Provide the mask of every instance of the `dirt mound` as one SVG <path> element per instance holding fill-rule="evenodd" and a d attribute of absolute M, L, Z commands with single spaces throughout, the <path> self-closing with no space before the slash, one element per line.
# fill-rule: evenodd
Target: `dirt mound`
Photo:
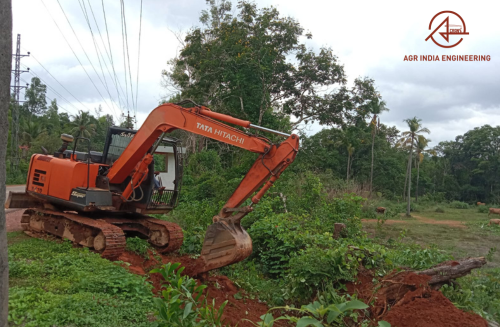
<path fill-rule="evenodd" d="M 218 308 L 227 300 L 228 304 L 226 305 L 222 319 L 225 325 L 230 326 L 255 326 L 251 323 L 261 321 L 260 316 L 268 312 L 269 307 L 264 303 L 260 302 L 249 295 L 245 291 L 238 288 L 230 279 L 225 276 L 220 275 L 212 276 L 205 274 L 198 279 L 198 283 L 208 285 L 204 292 L 210 305 L 214 299 L 216 308 Z M 144 275 L 149 275 L 147 280 L 151 282 L 153 286 L 153 291 L 156 295 L 160 293 L 164 280 L 162 275 L 158 273 L 149 274 L 153 268 L 158 267 L 169 262 L 175 263 L 180 262 L 182 266 L 186 267 L 182 274 L 192 276 L 197 273 L 197 269 L 201 264 L 199 261 L 188 256 L 170 255 L 158 255 L 155 257 L 150 251 L 148 259 L 131 252 L 126 251 L 117 259 L 130 264 L 126 266 L 129 271 L 135 274 Z M 161 258 L 161 262 L 157 259 Z"/>
<path fill-rule="evenodd" d="M 361 300 L 370 305 L 370 312 L 374 324 L 380 320 L 388 321 L 392 326 L 403 327 L 486 327 L 487 323 L 483 318 L 476 314 L 465 312 L 457 308 L 439 291 L 433 290 L 428 284 L 432 277 L 425 275 L 420 275 L 413 272 L 393 272 L 381 279 L 379 283 L 373 284 L 373 276 L 370 271 L 361 269 L 358 275 L 357 283 L 348 282 L 346 286 L 349 294 L 356 293 Z"/>
<path fill-rule="evenodd" d="M 403 327 L 488 327 L 486 320 L 476 314 L 465 312 L 455 307 L 441 292 L 433 290 L 423 292 L 417 291 L 407 293 L 402 301 L 390 309 L 388 313 L 383 319 L 389 322 L 392 326 Z"/>

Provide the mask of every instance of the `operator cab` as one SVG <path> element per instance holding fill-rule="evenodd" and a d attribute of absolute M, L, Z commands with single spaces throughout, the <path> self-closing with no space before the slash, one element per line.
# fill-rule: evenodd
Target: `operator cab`
<path fill-rule="evenodd" d="M 154 162 L 149 165 L 148 177 L 130 197 L 129 202 L 125 203 L 125 210 L 135 211 L 139 208 L 142 213 L 166 213 L 173 209 L 177 204 L 180 191 L 182 175 L 182 159 L 183 149 L 180 145 L 180 141 L 174 138 L 163 137 L 152 153 L 154 157 Z M 129 129 L 117 127 L 110 127 L 108 131 L 104 151 L 101 158 L 102 163 L 111 166 L 121 155 L 133 138 L 137 131 Z M 124 183 L 120 185 L 110 185 L 110 188 L 113 192 L 113 188 L 122 192 L 129 183 L 131 178 L 128 177 Z"/>
<path fill-rule="evenodd" d="M 153 153 L 154 161 L 149 165 L 147 178 L 141 184 L 132 194 L 128 201 L 123 203 L 120 210 L 144 214 L 156 214 L 167 213 L 177 206 L 180 191 L 182 174 L 182 159 L 183 149 L 180 145 L 180 141 L 174 138 L 162 137 L 161 142 L 157 142 L 150 148 L 157 147 Z M 136 134 L 136 130 L 111 126 L 108 130 L 103 152 L 99 152 L 90 150 L 90 139 L 84 138 L 74 138 L 67 134 L 60 135 L 63 143 L 60 149 L 53 154 L 55 158 L 70 159 L 88 164 L 89 170 L 92 165 L 99 164 L 99 169 L 96 181 L 97 189 L 118 193 L 122 193 L 130 182 L 130 176 L 121 184 L 110 184 L 106 176 L 109 169 L 121 155 Z M 86 146 L 87 151 L 78 151 L 75 149 Z M 68 149 L 69 143 L 73 143 L 73 149 Z M 82 188 L 81 191 L 87 192 L 93 190 Z"/>

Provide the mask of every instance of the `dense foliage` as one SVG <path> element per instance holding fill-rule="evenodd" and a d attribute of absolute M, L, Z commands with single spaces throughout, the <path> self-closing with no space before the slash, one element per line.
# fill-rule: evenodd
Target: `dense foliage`
<path fill-rule="evenodd" d="M 112 263 L 85 249 L 73 248 L 70 242 L 59 243 L 24 237 L 16 234 L 10 234 L 9 256 L 10 274 L 9 323 L 16 326 L 150 326 L 155 325 L 151 319 L 154 309 L 150 284 L 145 282 L 145 278 L 129 273 L 125 268 Z M 22 241 L 14 238 L 21 237 Z"/>

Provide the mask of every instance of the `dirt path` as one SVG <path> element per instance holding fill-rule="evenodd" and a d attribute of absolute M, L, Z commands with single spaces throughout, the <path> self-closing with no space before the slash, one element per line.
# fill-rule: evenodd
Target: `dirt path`
<path fill-rule="evenodd" d="M 411 215 L 419 222 L 423 223 L 439 225 L 446 225 L 451 227 L 462 228 L 466 228 L 465 223 L 465 222 L 450 220 L 437 220 L 431 219 L 416 215 Z M 388 219 L 383 223 L 388 225 L 393 224 L 410 224 L 414 221 L 408 220 L 396 220 Z M 377 219 L 362 219 L 362 222 L 371 223 L 377 223 Z"/>

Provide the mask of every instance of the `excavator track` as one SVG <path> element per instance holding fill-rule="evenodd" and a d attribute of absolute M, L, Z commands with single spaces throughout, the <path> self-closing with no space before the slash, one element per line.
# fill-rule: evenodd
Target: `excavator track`
<path fill-rule="evenodd" d="M 108 223 L 102 219 L 94 219 L 84 216 L 72 213 L 67 213 L 37 209 L 27 209 L 24 213 L 21 222 L 22 228 L 28 235 L 36 237 L 39 234 L 49 234 L 63 239 L 67 239 L 75 243 L 86 247 L 93 248 L 104 258 L 112 260 L 116 260 L 124 250 L 126 245 L 125 233 L 118 227 Z"/>
<path fill-rule="evenodd" d="M 160 220 L 155 218 L 147 217 L 147 221 L 152 224 L 165 227 L 169 234 L 169 240 L 168 244 L 162 247 L 156 247 L 157 251 L 161 253 L 165 253 L 172 252 L 178 250 L 182 246 L 183 242 L 183 233 L 182 228 L 178 225 L 174 223 Z"/>
<path fill-rule="evenodd" d="M 182 246 L 183 240 L 183 233 L 181 227 L 174 223 L 161 220 L 151 217 L 142 215 L 135 218 L 109 217 L 102 219 L 106 222 L 120 228 L 127 233 L 131 233 L 140 234 L 142 238 L 147 238 L 150 244 L 152 244 L 159 253 L 166 253 L 176 251 Z"/>

